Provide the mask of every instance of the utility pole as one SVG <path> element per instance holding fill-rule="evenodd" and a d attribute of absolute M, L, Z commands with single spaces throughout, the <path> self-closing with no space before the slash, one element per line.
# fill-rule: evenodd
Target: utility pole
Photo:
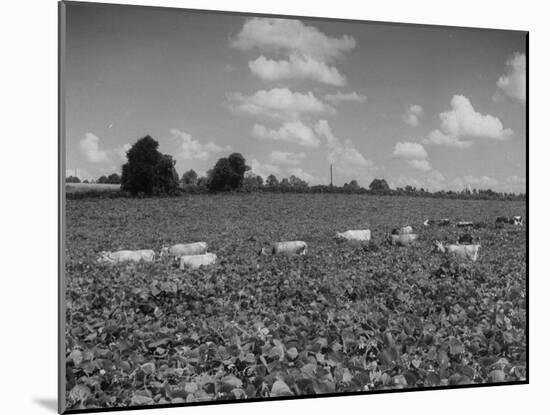
<path fill-rule="evenodd" d="M 333 178 L 332 163 L 330 165 L 330 187 L 333 187 Z"/>

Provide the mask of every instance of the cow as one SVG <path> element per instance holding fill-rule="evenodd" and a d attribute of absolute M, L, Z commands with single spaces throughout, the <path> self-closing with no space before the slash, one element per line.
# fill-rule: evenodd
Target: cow
<path fill-rule="evenodd" d="M 517 216 L 507 217 L 501 216 L 496 218 L 495 224 L 497 225 L 506 224 L 512 224 L 517 226 L 521 226 L 524 224 L 523 217 L 521 216 Z"/>
<path fill-rule="evenodd" d="M 435 241 L 435 250 L 442 253 L 455 258 L 465 260 L 477 261 L 479 256 L 480 244 L 470 244 L 466 245 L 454 244 L 443 245 L 443 243 L 439 241 Z"/>
<path fill-rule="evenodd" d="M 189 269 L 196 269 L 203 266 L 207 266 L 215 264 L 217 260 L 216 254 L 212 253 L 203 253 L 205 254 L 187 255 L 183 255 L 179 257 L 179 266 L 180 270 Z"/>
<path fill-rule="evenodd" d="M 109 263 L 113 264 L 115 263 L 138 262 L 142 261 L 147 262 L 153 262 L 156 255 L 154 251 L 149 249 L 145 249 L 143 250 L 122 250 L 113 252 L 107 251 L 102 251 L 98 259 L 98 263 Z"/>
<path fill-rule="evenodd" d="M 412 226 L 408 226 L 410 225 L 399 228 L 396 228 L 392 229 L 391 234 L 396 235 L 400 235 L 411 234 L 413 233 L 413 229 Z"/>
<path fill-rule="evenodd" d="M 399 235 L 391 234 L 386 234 L 386 239 L 391 245 L 406 246 L 407 246 L 413 243 L 418 239 L 418 235 L 410 233 L 411 234 L 397 234 Z"/>
<path fill-rule="evenodd" d="M 284 241 L 274 243 L 267 247 L 262 248 L 259 253 L 261 255 L 266 255 L 270 254 L 277 255 L 307 255 L 307 243 L 303 241 Z"/>
<path fill-rule="evenodd" d="M 367 229 L 365 230 L 348 230 L 342 233 L 338 232 L 336 234 L 336 238 L 342 240 L 360 242 L 369 242 L 371 238 L 371 231 Z"/>
<path fill-rule="evenodd" d="M 448 226 L 451 224 L 451 220 L 447 218 L 443 218 L 443 219 L 436 220 L 432 219 L 426 219 L 423 224 L 425 225 L 423 226 L 431 226 L 435 225 L 440 226 Z"/>
<path fill-rule="evenodd" d="M 206 242 L 197 242 L 193 243 L 181 244 L 176 244 L 169 247 L 163 247 L 160 253 L 160 257 L 167 255 L 174 257 L 180 257 L 184 255 L 196 255 L 203 254 L 207 253 L 208 246 Z"/>
<path fill-rule="evenodd" d="M 463 228 L 466 227 L 473 227 L 474 225 L 474 223 L 470 221 L 460 221 L 456 223 L 456 226 L 459 227 Z"/>

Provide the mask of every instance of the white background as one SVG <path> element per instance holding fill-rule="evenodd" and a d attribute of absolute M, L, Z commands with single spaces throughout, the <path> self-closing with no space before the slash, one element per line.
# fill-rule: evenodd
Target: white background
<path fill-rule="evenodd" d="M 2 1 L 0 26 L 2 44 L 0 69 L 2 86 L 0 93 L 2 149 L 0 163 L 3 190 L 0 208 L 1 261 L 0 342 L 0 412 L 5 413 L 54 413 L 57 381 L 57 29 L 57 5 L 55 0 Z M 548 14 L 542 1 L 455 1 L 391 0 L 364 2 L 353 0 L 322 1 L 272 0 L 261 2 L 249 0 L 126 1 L 137 4 L 159 5 L 195 8 L 391 21 L 530 30 L 530 277 L 530 385 L 318 399 L 296 400 L 272 403 L 255 403 L 142 411 L 138 413 L 235 414 L 310 412 L 328 414 L 341 412 L 429 414 L 458 414 L 473 413 L 512 414 L 547 411 L 549 390 L 549 329 L 546 297 L 549 292 L 545 237 L 548 231 L 548 219 L 544 217 L 548 207 L 548 141 L 550 136 L 545 126 L 548 122 L 549 34 Z"/>

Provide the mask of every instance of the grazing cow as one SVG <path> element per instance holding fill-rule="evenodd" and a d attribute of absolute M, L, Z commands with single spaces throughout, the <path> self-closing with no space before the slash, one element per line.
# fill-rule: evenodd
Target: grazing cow
<path fill-rule="evenodd" d="M 180 270 L 189 269 L 196 269 L 202 266 L 208 266 L 216 263 L 217 258 L 216 254 L 212 253 L 203 253 L 205 254 L 189 255 L 183 255 L 179 257 L 179 266 Z"/>
<path fill-rule="evenodd" d="M 176 244 L 169 247 L 163 247 L 160 253 L 160 257 L 167 255 L 174 257 L 180 257 L 184 255 L 196 255 L 203 254 L 207 253 L 208 246 L 206 242 L 197 242 L 193 243 L 181 244 Z"/>
<path fill-rule="evenodd" d="M 406 246 L 407 246 L 413 243 L 418 239 L 418 235 L 416 234 L 397 234 L 399 235 L 391 234 L 386 234 L 386 239 L 391 245 Z"/>
<path fill-rule="evenodd" d="M 518 226 L 522 226 L 524 222 L 523 221 L 523 217 L 521 216 L 517 216 L 507 217 L 499 216 L 501 217 L 497 217 L 495 222 L 497 225 L 502 224 L 512 224 Z"/>
<path fill-rule="evenodd" d="M 336 234 L 337 239 L 349 241 L 364 242 L 369 242 L 371 238 L 371 231 L 367 229 L 365 230 L 348 230 L 342 233 L 338 232 Z"/>
<path fill-rule="evenodd" d="M 392 229 L 391 234 L 396 235 L 400 235 L 411 234 L 413 233 L 413 229 L 412 226 L 404 226 L 404 227 Z"/>
<path fill-rule="evenodd" d="M 307 246 L 306 242 L 302 241 L 285 241 L 283 242 L 278 242 L 271 244 L 271 246 L 267 248 L 265 247 L 260 250 L 259 254 L 264 255 L 272 254 L 274 255 L 278 255 L 282 254 L 287 255 L 307 255 Z"/>
<path fill-rule="evenodd" d="M 101 252 L 97 262 L 104 263 L 114 263 L 137 262 L 141 261 L 148 262 L 153 262 L 155 258 L 155 251 L 148 249 L 142 250 L 122 250 L 114 252 L 105 251 Z"/>
<path fill-rule="evenodd" d="M 439 241 L 435 241 L 435 250 L 455 258 L 465 260 L 477 261 L 479 254 L 479 250 L 482 245 L 476 244 L 462 245 L 454 244 L 444 245 Z"/>
<path fill-rule="evenodd" d="M 458 227 L 473 227 L 474 225 L 474 223 L 470 221 L 460 221 L 456 223 L 457 228 Z"/>
<path fill-rule="evenodd" d="M 424 221 L 424 226 L 431 226 L 435 225 L 440 226 L 448 226 L 451 224 L 451 220 L 447 218 L 445 218 L 438 220 L 428 219 Z"/>
<path fill-rule="evenodd" d="M 462 245 L 466 244 L 467 245 L 471 245 L 473 242 L 473 238 L 471 234 L 462 234 L 458 239 L 458 244 Z"/>

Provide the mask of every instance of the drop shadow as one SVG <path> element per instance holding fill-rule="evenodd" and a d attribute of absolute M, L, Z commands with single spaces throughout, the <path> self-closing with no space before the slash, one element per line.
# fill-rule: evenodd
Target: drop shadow
<path fill-rule="evenodd" d="M 57 413 L 58 408 L 57 407 L 57 399 L 51 398 L 36 398 L 35 397 L 34 402 L 43 407 L 55 413 Z"/>

